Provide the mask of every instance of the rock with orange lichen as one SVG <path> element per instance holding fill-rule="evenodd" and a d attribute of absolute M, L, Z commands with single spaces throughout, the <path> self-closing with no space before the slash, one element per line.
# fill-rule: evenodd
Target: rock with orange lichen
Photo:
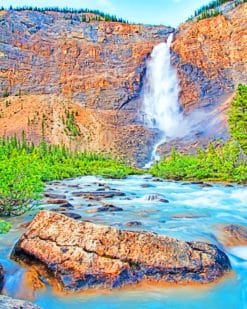
<path fill-rule="evenodd" d="M 221 242 L 225 245 L 230 247 L 233 246 L 242 246 L 240 245 L 246 246 L 247 244 L 247 227 L 236 224 L 231 224 L 221 227 L 219 234 L 219 238 Z"/>
<path fill-rule="evenodd" d="M 12 253 L 12 258 L 29 262 L 37 261 L 42 263 L 62 285 L 66 289 L 109 288 L 114 288 L 140 282 L 144 280 L 152 280 L 171 283 L 205 283 L 212 282 L 230 271 L 231 267 L 227 256 L 215 246 L 200 242 L 187 242 L 148 232 L 121 230 L 112 227 L 94 224 L 89 222 L 78 222 L 58 213 L 47 211 L 41 211 L 34 219 L 16 245 Z"/>

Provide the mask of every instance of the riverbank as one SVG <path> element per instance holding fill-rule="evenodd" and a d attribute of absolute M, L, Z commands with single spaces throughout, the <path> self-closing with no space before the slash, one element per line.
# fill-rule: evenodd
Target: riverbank
<path fill-rule="evenodd" d="M 21 142 L 15 137 L 7 139 L 0 139 L 0 216 L 19 215 L 25 212 L 34 206 L 35 202 L 39 200 L 43 191 L 45 182 L 53 180 L 59 180 L 71 177 L 75 177 L 89 175 L 97 175 L 114 178 L 123 178 L 129 175 L 141 173 L 137 169 L 130 167 L 123 163 L 106 156 L 99 154 L 72 152 L 61 146 L 56 146 L 48 145 L 44 140 L 40 145 L 36 146 L 27 142 L 24 133 Z"/>
<path fill-rule="evenodd" d="M 171 179 L 193 181 L 217 182 L 247 184 L 247 164 L 246 157 L 242 151 L 238 143 L 234 141 L 229 141 L 220 146 L 218 145 L 210 144 L 206 150 L 198 149 L 197 154 L 183 154 L 173 150 L 172 154 L 169 156 L 156 163 L 151 167 L 150 172 L 153 176 L 161 177 L 165 179 Z"/>
<path fill-rule="evenodd" d="M 200 308 L 202 303 L 209 307 L 216 303 L 229 308 L 229 304 L 236 304 L 240 309 L 244 301 L 240 296 L 246 284 L 246 262 L 240 256 L 240 248 L 236 244 L 232 247 L 224 246 L 219 237 L 219 227 L 232 224 L 246 225 L 246 190 L 244 186 L 212 184 L 212 186 L 201 187 L 200 184 L 195 184 L 173 181 L 166 181 L 147 175 L 138 176 L 129 176 L 124 179 L 108 179 L 101 177 L 89 176 L 50 182 L 46 183 L 45 194 L 51 194 L 42 200 L 40 206 L 19 217 L 13 217 L 9 219 L 13 225 L 12 231 L 0 237 L 0 260 L 6 271 L 4 293 L 14 297 L 19 297 L 31 299 L 42 308 L 58 307 L 64 309 L 70 306 L 77 309 L 81 307 L 82 303 L 89 308 L 95 308 L 95 306 L 121 308 L 130 304 L 134 308 L 169 305 L 175 308 L 180 308 L 185 305 Z M 50 288 L 49 282 L 43 279 L 43 288 L 39 288 L 31 279 L 28 269 L 10 260 L 9 256 L 14 245 L 24 231 L 23 223 L 30 221 L 40 209 L 51 210 L 59 213 L 63 212 L 74 213 L 82 217 L 78 221 L 90 221 L 96 224 L 102 224 L 126 230 L 141 231 L 149 231 L 187 241 L 203 241 L 217 245 L 230 259 L 235 275 L 225 279 L 209 287 L 198 288 L 195 298 L 195 287 L 186 286 L 173 288 L 150 285 L 148 289 L 139 285 L 133 289 L 111 291 L 87 294 L 59 294 Z M 63 204 L 56 204 L 55 195 L 63 195 L 70 205 L 66 210 Z M 92 192 L 118 192 L 114 196 L 100 199 Z M 112 205 L 123 210 L 111 211 L 113 207 L 106 207 L 106 205 Z M 91 192 L 92 199 L 88 194 L 86 198 L 84 192 Z M 50 204 L 52 199 L 55 204 Z"/>

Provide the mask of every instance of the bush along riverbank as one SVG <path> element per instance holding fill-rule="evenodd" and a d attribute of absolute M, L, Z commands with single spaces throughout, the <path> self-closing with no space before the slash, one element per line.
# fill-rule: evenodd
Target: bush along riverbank
<path fill-rule="evenodd" d="M 247 85 L 239 85 L 237 91 L 236 95 L 229 110 L 229 132 L 231 137 L 223 146 L 221 142 L 211 143 L 206 150 L 198 149 L 197 153 L 193 155 L 189 154 L 182 154 L 174 149 L 170 156 L 153 165 L 150 171 L 152 175 L 169 179 L 190 180 L 226 181 L 229 182 L 247 183 Z"/>
<path fill-rule="evenodd" d="M 0 216 L 21 215 L 35 205 L 35 201 L 39 200 L 43 191 L 45 181 L 58 180 L 66 178 L 90 175 L 95 175 L 114 178 L 122 178 L 128 175 L 140 173 L 141 172 L 122 163 L 105 156 L 98 154 L 71 152 L 63 147 L 47 145 L 44 141 L 37 147 L 27 142 L 24 133 L 21 142 L 15 137 L 7 139 L 0 139 Z M 0 220 L 0 233 L 5 232 L 9 229 L 8 223 Z"/>

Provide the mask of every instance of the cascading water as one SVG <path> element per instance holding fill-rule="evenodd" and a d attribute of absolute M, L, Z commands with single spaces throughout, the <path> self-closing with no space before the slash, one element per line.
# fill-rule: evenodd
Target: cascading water
<path fill-rule="evenodd" d="M 171 55 L 170 48 L 173 38 L 173 34 L 170 34 L 166 43 L 161 43 L 154 47 L 151 56 L 151 58 L 147 64 L 147 71 L 145 88 L 144 93 L 144 103 L 145 123 L 150 127 L 160 130 L 160 138 L 154 147 L 150 162 L 144 167 L 149 167 L 154 161 L 159 160 L 159 156 L 157 154 L 157 150 L 158 146 L 165 142 L 167 138 L 174 136 L 178 130 L 180 122 L 182 121 L 182 113 L 180 112 L 179 97 L 179 86 L 176 71 L 171 64 Z"/>

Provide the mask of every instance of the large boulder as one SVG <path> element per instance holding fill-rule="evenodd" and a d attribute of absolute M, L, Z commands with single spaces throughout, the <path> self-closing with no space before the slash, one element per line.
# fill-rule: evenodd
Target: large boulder
<path fill-rule="evenodd" d="M 13 298 L 2 295 L 0 295 L 0 308 L 3 309 L 39 309 L 41 308 L 36 305 L 35 305 L 30 302 L 22 300 L 14 299 Z"/>
<path fill-rule="evenodd" d="M 112 288 L 148 280 L 175 283 L 205 283 L 212 282 L 230 271 L 231 267 L 227 256 L 215 246 L 201 242 L 187 242 L 149 232 L 120 230 L 116 228 L 87 222 L 78 222 L 61 214 L 48 211 L 41 211 L 36 216 L 16 245 L 12 253 L 12 258 L 28 262 L 38 261 L 45 265 L 49 271 L 62 285 L 66 289 L 106 288 Z"/>

